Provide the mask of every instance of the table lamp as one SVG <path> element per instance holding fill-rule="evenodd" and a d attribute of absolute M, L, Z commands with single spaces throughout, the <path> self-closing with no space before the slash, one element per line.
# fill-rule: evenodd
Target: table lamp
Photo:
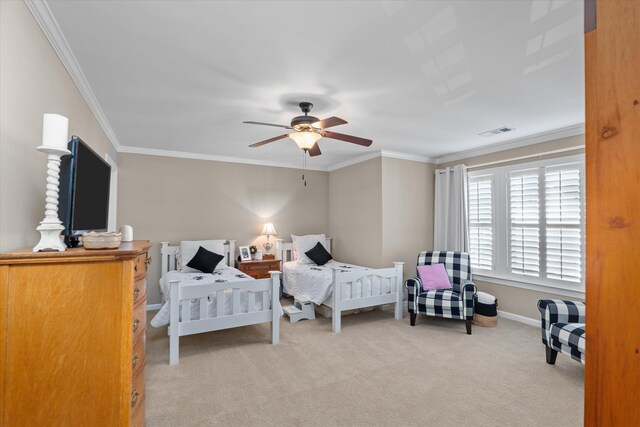
<path fill-rule="evenodd" d="M 276 235 L 277 233 L 272 223 L 268 222 L 266 223 L 265 223 L 261 233 L 261 235 L 265 235 L 267 236 L 267 240 L 263 245 L 264 248 L 267 255 L 273 246 L 273 244 L 269 242 L 269 239 L 270 235 Z"/>

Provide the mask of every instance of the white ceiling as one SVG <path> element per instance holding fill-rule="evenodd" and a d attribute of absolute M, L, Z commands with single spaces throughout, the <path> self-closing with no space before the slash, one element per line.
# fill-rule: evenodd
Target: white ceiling
<path fill-rule="evenodd" d="M 246 120 L 286 124 L 300 112 L 296 103 L 309 100 L 316 105 L 312 113 L 319 118 L 336 115 L 350 122 L 332 130 L 374 139 L 369 149 L 334 140 L 320 139 L 323 155 L 307 161 L 311 168 L 325 168 L 367 153 L 383 150 L 435 158 L 585 123 L 582 0 L 456 1 L 53 1 L 47 3 L 120 145 L 294 165 L 300 165 L 301 153 L 289 138 L 258 148 L 248 148 L 249 144 L 287 132 L 276 128 L 242 124 Z M 515 132 L 487 138 L 477 134 L 502 126 L 515 127 Z"/>

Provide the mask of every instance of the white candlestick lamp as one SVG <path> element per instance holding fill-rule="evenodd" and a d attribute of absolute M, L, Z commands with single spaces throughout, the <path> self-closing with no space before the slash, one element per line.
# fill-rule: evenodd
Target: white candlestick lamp
<path fill-rule="evenodd" d="M 58 217 L 59 179 L 61 157 L 71 153 L 67 148 L 68 138 L 68 118 L 57 114 L 44 114 L 43 123 L 43 132 L 42 145 L 36 149 L 48 155 L 45 216 L 37 228 L 41 235 L 40 242 L 33 248 L 33 252 L 44 251 L 65 251 L 66 247 L 60 238 L 60 234 L 65 228 Z"/>

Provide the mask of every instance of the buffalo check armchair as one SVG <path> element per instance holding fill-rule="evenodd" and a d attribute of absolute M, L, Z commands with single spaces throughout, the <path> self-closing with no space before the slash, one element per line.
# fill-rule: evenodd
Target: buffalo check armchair
<path fill-rule="evenodd" d="M 557 300 L 549 300 L 545 299 L 538 302 L 538 306 L 541 316 L 541 323 L 542 341 L 545 346 L 546 354 L 546 360 L 548 364 L 555 364 L 556 359 L 558 352 L 562 353 L 583 364 L 585 363 L 585 355 L 586 335 L 585 331 L 586 315 L 586 307 L 584 302 L 579 301 Z"/>
<path fill-rule="evenodd" d="M 476 293 L 476 287 L 471 280 L 471 270 L 469 253 L 464 252 L 442 251 L 423 251 L 418 256 L 417 265 L 428 265 L 440 263 L 444 264 L 446 270 L 453 289 L 424 291 L 419 276 L 406 280 L 405 285 L 408 290 L 408 310 L 410 314 L 410 325 L 414 327 L 417 314 L 465 320 L 467 335 L 472 333 L 472 322 L 474 311 L 474 300 Z"/>

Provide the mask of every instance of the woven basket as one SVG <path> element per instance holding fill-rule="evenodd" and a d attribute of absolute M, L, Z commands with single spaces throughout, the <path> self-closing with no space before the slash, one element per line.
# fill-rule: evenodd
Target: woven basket
<path fill-rule="evenodd" d="M 483 327 L 496 327 L 497 325 L 497 316 L 483 316 L 485 315 L 474 314 L 472 322 L 475 326 L 476 325 Z"/>

